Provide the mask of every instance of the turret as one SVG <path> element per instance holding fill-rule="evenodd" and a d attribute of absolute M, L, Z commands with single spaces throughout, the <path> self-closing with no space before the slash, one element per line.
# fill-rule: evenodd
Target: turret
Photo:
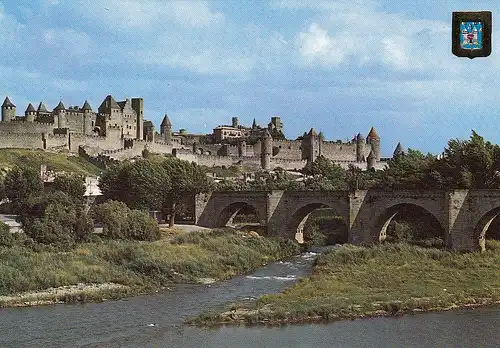
<path fill-rule="evenodd" d="M 366 139 L 366 143 L 370 145 L 376 159 L 378 162 L 380 159 L 380 138 L 373 127 L 372 127 Z"/>
<path fill-rule="evenodd" d="M 92 132 L 91 117 L 92 113 L 92 109 L 90 105 L 86 99 L 81 109 L 84 113 L 83 118 L 83 128 L 84 134 L 91 134 Z"/>
<path fill-rule="evenodd" d="M 356 160 L 359 162 L 363 162 L 366 160 L 365 155 L 365 140 L 364 136 L 360 133 L 358 133 L 358 135 L 356 137 Z"/>
<path fill-rule="evenodd" d="M 376 163 L 377 162 L 376 157 L 373 150 L 371 150 L 367 158 L 367 169 L 370 170 L 375 167 Z"/>
<path fill-rule="evenodd" d="M 254 117 L 252 125 L 252 129 L 256 129 L 257 127 L 256 121 Z"/>
<path fill-rule="evenodd" d="M 232 117 L 232 127 L 237 128 L 238 128 L 239 124 L 239 120 L 238 117 Z"/>
<path fill-rule="evenodd" d="M 144 131 L 144 102 L 143 98 L 132 98 L 132 107 L 136 113 L 136 138 L 141 140 L 143 139 Z"/>
<path fill-rule="evenodd" d="M 16 106 L 10 101 L 8 97 L 6 97 L 2 105 L 2 121 L 5 122 L 9 122 L 16 118 Z"/>
<path fill-rule="evenodd" d="M 311 128 L 308 134 L 304 135 L 302 143 L 302 159 L 307 161 L 307 166 L 310 166 L 315 161 L 317 157 L 321 155 L 320 142 L 319 137 L 314 128 Z"/>
<path fill-rule="evenodd" d="M 247 156 L 247 151 L 246 146 L 247 146 L 245 141 L 241 141 L 238 145 L 239 145 L 238 150 L 239 157 L 243 157 Z"/>
<path fill-rule="evenodd" d="M 271 168 L 271 163 L 270 165 L 272 153 L 272 137 L 268 130 L 266 129 L 262 139 L 261 160 L 261 166 L 263 170 L 270 170 Z"/>
<path fill-rule="evenodd" d="M 36 113 L 36 111 L 34 107 L 30 102 L 26 110 L 25 111 L 25 118 L 26 122 L 34 122 L 35 117 Z"/>
<path fill-rule="evenodd" d="M 61 100 L 59 103 L 53 111 L 55 117 L 54 118 L 55 120 L 57 115 L 57 128 L 66 128 L 66 109 Z"/>
<path fill-rule="evenodd" d="M 393 157 L 395 157 L 399 155 L 404 155 L 405 153 L 405 151 L 403 147 L 399 141 L 393 153 Z"/>
<path fill-rule="evenodd" d="M 168 144 L 171 143 L 171 139 L 172 131 L 171 132 L 172 125 L 166 113 L 160 127 L 160 133 L 163 137 L 163 141 Z"/>

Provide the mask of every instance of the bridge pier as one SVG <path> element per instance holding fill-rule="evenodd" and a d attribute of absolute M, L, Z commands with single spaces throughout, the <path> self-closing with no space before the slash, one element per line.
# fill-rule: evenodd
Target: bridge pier
<path fill-rule="evenodd" d="M 343 217 L 348 227 L 348 242 L 357 245 L 368 245 L 378 243 L 390 221 L 403 209 L 411 208 L 423 212 L 442 229 L 446 248 L 452 250 L 478 250 L 493 219 L 500 215 L 500 190 L 414 191 L 407 190 L 393 191 L 368 190 L 357 190 L 353 192 L 340 191 L 332 192 L 291 191 L 253 192 L 216 192 L 196 197 L 195 210 L 196 224 L 211 228 L 224 226 L 231 216 L 244 206 L 253 206 L 262 225 L 266 226 L 267 234 L 281 236 L 287 238 L 295 238 L 295 233 L 308 214 L 318 208 L 328 207 L 334 210 L 336 214 Z"/>

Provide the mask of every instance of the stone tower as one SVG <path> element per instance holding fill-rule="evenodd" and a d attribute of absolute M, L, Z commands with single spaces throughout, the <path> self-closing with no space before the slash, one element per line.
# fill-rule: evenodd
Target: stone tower
<path fill-rule="evenodd" d="M 25 112 L 25 118 L 26 122 L 34 122 L 35 117 L 36 113 L 36 111 L 34 107 L 30 102 Z"/>
<path fill-rule="evenodd" d="M 357 133 L 359 134 L 356 137 L 356 158 L 357 162 L 363 162 L 366 160 L 365 155 L 365 139 L 361 133 Z"/>
<path fill-rule="evenodd" d="M 61 100 L 54 110 L 54 115 L 57 116 L 57 124 L 56 128 L 66 128 L 66 110 L 64 105 Z M 56 117 L 53 118 L 56 119 Z"/>
<path fill-rule="evenodd" d="M 237 128 L 238 128 L 239 124 L 239 120 L 238 117 L 232 117 L 232 127 Z"/>
<path fill-rule="evenodd" d="M 261 144 L 262 142 L 261 157 L 261 166 L 263 170 L 269 170 L 271 169 L 271 165 L 272 147 L 272 137 L 268 130 L 266 129 Z"/>
<path fill-rule="evenodd" d="M 172 129 L 172 125 L 166 113 L 160 127 L 160 134 L 162 135 L 162 139 L 164 143 L 170 144 L 171 142 L 171 138 L 172 132 L 171 127 Z"/>
<path fill-rule="evenodd" d="M 376 163 L 376 157 L 373 150 L 371 150 L 367 158 L 367 169 L 370 170 L 375 167 Z"/>
<path fill-rule="evenodd" d="M 6 97 L 2 105 L 2 114 L 1 114 L 3 123 L 4 122 L 9 122 L 15 119 L 16 115 L 16 106 L 10 101 L 8 97 Z"/>
<path fill-rule="evenodd" d="M 83 119 L 83 130 L 84 134 L 88 134 L 87 135 L 92 133 L 92 128 L 91 119 L 92 109 L 90 105 L 86 99 L 83 106 L 82 105 L 82 110 L 84 114 Z"/>
<path fill-rule="evenodd" d="M 302 159 L 307 161 L 306 166 L 310 166 L 317 158 L 317 157 L 321 155 L 320 150 L 320 141 L 319 137 L 314 128 L 311 128 L 308 134 L 304 135 L 302 143 Z"/>
<path fill-rule="evenodd" d="M 393 157 L 395 157 L 399 155 L 404 155 L 405 153 L 405 151 L 403 147 L 399 141 L 393 153 Z"/>
<path fill-rule="evenodd" d="M 238 153 L 239 157 L 246 157 L 247 155 L 247 150 L 246 146 L 247 146 L 245 141 L 243 139 L 238 145 Z"/>
<path fill-rule="evenodd" d="M 380 159 L 380 138 L 373 127 L 372 127 L 366 139 L 366 143 L 370 145 L 376 159 L 378 162 Z"/>
<path fill-rule="evenodd" d="M 144 132 L 144 102 L 143 98 L 132 98 L 131 102 L 132 106 L 132 108 L 136 113 L 137 116 L 136 121 L 136 139 L 143 140 Z"/>

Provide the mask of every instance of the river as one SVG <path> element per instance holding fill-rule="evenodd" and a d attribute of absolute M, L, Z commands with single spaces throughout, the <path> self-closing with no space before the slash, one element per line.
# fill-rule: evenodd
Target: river
<path fill-rule="evenodd" d="M 349 321 L 341 321 L 327 324 L 290 325 L 279 327 L 224 327 L 216 329 L 206 329 L 184 326 L 183 322 L 186 318 L 194 316 L 204 310 L 217 308 L 229 302 L 250 301 L 266 293 L 278 292 L 293 284 L 297 278 L 307 276 L 316 254 L 306 253 L 283 262 L 274 263 L 260 269 L 250 275 L 239 276 L 219 283 L 208 285 L 183 285 L 151 295 L 134 297 L 125 300 L 73 305 L 57 305 L 34 308 L 13 308 L 0 310 L 0 346 L 5 347 L 226 347 L 236 348 L 257 347 L 420 347 L 498 347 L 500 343 L 500 309 L 491 308 L 411 315 L 391 318 L 379 318 Z"/>

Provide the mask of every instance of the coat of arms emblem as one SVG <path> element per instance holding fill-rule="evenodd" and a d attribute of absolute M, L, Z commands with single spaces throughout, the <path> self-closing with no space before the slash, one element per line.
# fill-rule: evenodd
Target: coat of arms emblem
<path fill-rule="evenodd" d="M 460 22 L 460 33 L 461 31 L 460 43 L 461 47 L 465 49 L 481 49 L 483 45 L 482 35 L 483 27 L 482 22 Z"/>

